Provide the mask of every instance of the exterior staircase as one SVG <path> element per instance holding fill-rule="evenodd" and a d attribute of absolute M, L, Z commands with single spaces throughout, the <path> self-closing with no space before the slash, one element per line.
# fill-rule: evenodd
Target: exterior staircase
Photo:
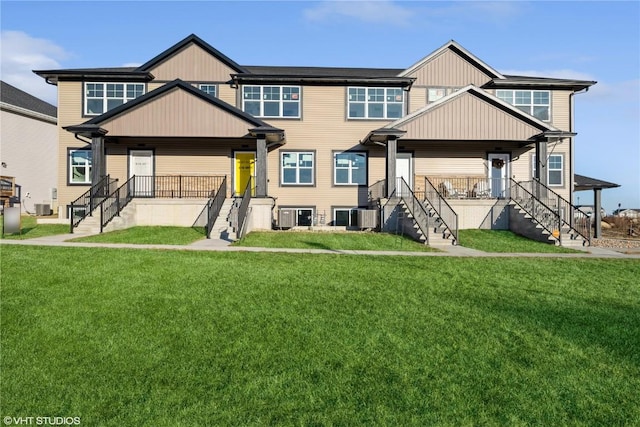
<path fill-rule="evenodd" d="M 456 240 L 451 231 L 438 215 L 435 210 L 427 203 L 425 203 L 425 207 L 430 216 L 429 225 L 430 225 L 428 238 L 430 246 L 437 247 L 444 247 L 456 244 Z"/>
<path fill-rule="evenodd" d="M 232 210 L 235 203 L 235 198 L 226 198 L 222 206 L 220 212 L 212 228 L 211 234 L 211 238 L 224 240 L 228 241 L 232 241 L 236 239 L 236 231 L 233 225 Z"/>

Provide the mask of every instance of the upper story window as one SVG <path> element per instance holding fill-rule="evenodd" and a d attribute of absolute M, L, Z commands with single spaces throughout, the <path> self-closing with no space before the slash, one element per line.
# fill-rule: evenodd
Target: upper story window
<path fill-rule="evenodd" d="M 350 87 L 348 90 L 348 118 L 381 119 L 395 119 L 403 116 L 404 108 L 404 91 L 399 88 L 378 88 Z"/>
<path fill-rule="evenodd" d="M 85 83 L 84 111 L 84 115 L 99 115 L 140 96 L 144 94 L 145 90 L 145 85 L 141 83 Z"/>
<path fill-rule="evenodd" d="M 455 87 L 431 87 L 427 89 L 427 102 L 428 104 L 436 101 L 452 93 L 456 92 L 459 88 Z"/>
<path fill-rule="evenodd" d="M 243 86 L 242 107 L 245 112 L 257 117 L 265 117 L 300 118 L 300 108 L 301 90 L 299 86 Z"/>
<path fill-rule="evenodd" d="M 550 91 L 528 90 L 496 90 L 496 96 L 502 100 L 535 117 L 543 121 L 550 121 Z"/>
<path fill-rule="evenodd" d="M 213 84 L 199 84 L 199 89 L 206 93 L 215 97 L 217 97 L 217 85 Z"/>

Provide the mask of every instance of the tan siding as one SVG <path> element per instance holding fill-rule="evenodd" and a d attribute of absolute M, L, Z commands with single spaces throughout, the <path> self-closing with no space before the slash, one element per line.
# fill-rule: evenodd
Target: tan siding
<path fill-rule="evenodd" d="M 570 92 L 568 91 L 552 91 L 551 96 L 551 113 L 552 125 L 557 128 L 563 130 L 570 131 Z"/>
<path fill-rule="evenodd" d="M 423 107 L 427 104 L 427 87 L 418 87 L 414 86 L 410 91 L 409 96 L 409 112 L 415 111 Z"/>
<path fill-rule="evenodd" d="M 165 83 L 163 82 L 149 82 L 147 85 L 147 93 L 152 91 L 163 86 L 164 86 Z"/>
<path fill-rule="evenodd" d="M 461 140 L 526 140 L 536 134 L 540 133 L 540 130 L 479 99 L 471 94 L 464 94 L 435 108 L 400 127 L 400 129 L 407 131 L 405 139 Z"/>
<path fill-rule="evenodd" d="M 218 98 L 223 101 L 231 105 L 236 106 L 237 102 L 237 89 L 232 88 L 230 85 L 224 84 L 218 84 Z"/>
<path fill-rule="evenodd" d="M 195 44 L 190 44 L 149 71 L 159 80 L 169 81 L 178 78 L 187 81 L 202 81 L 225 82 L 230 79 L 230 74 L 236 72 Z"/>
<path fill-rule="evenodd" d="M 445 86 L 462 87 L 471 84 L 481 86 L 491 80 L 491 78 L 451 50 L 447 49 L 438 55 L 408 76 L 417 78 L 415 84 L 421 86 Z"/>
<path fill-rule="evenodd" d="M 109 131 L 109 135 L 114 136 L 196 136 L 238 137 L 247 134 L 252 125 L 243 120 L 212 105 L 201 99 L 179 89 L 175 89 L 153 100 L 111 120 L 104 122 L 101 126 Z"/>

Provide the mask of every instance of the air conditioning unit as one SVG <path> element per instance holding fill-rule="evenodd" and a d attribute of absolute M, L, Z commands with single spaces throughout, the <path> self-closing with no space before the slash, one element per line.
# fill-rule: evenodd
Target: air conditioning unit
<path fill-rule="evenodd" d="M 297 213 L 296 209 L 279 209 L 278 218 L 278 226 L 281 228 L 291 228 L 296 226 Z"/>
<path fill-rule="evenodd" d="M 50 204 L 35 204 L 36 215 L 39 216 L 47 216 L 51 214 L 51 211 Z"/>
<path fill-rule="evenodd" d="M 374 229 L 378 227 L 378 223 L 379 215 L 377 210 L 371 210 L 359 209 L 357 212 L 357 223 L 359 228 L 368 229 Z"/>

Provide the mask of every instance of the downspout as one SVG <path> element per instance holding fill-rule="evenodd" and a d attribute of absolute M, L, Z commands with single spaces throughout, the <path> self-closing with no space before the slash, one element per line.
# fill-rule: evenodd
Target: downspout
<path fill-rule="evenodd" d="M 575 181 L 574 177 L 575 165 L 575 136 L 570 136 L 569 153 L 569 180 L 570 184 L 569 188 L 570 199 L 572 206 L 575 203 L 574 198 Z M 574 107 L 575 103 L 574 98 L 575 94 L 583 93 L 583 91 L 579 91 L 577 92 L 571 92 L 569 100 L 570 102 L 569 127 L 569 132 L 574 132 L 574 126 L 575 116 Z M 569 216 L 570 222 L 570 227 L 574 228 L 575 224 L 574 223 L 575 219 L 572 211 Z M 584 93 L 588 92 L 589 87 L 585 87 Z"/>

